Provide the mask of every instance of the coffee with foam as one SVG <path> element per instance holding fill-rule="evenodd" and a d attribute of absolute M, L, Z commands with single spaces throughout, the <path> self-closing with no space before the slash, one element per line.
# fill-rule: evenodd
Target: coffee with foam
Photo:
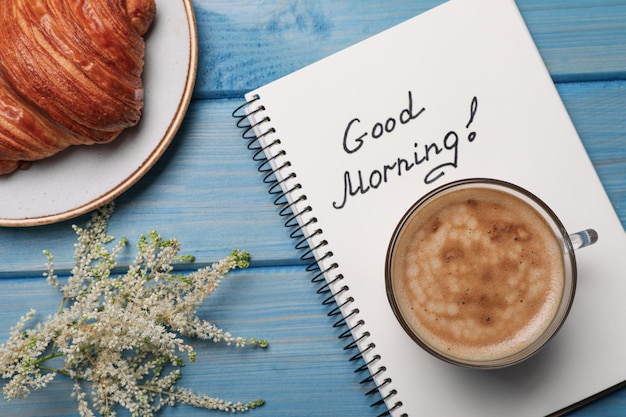
<path fill-rule="evenodd" d="M 496 361 L 516 354 L 534 343 L 551 324 L 560 306 L 566 275 L 561 241 L 541 214 L 526 202 L 507 192 L 491 188 L 469 187 L 444 192 L 425 202 L 407 219 L 395 240 L 392 261 L 388 264 L 396 307 L 405 323 L 423 344 L 439 354 L 460 362 Z"/>

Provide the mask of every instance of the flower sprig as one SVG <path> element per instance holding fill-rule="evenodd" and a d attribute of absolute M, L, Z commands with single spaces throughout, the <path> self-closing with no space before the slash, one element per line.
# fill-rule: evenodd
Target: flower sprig
<path fill-rule="evenodd" d="M 43 388 L 59 374 L 73 379 L 73 392 L 81 417 L 115 416 L 115 409 L 125 408 L 134 416 L 151 416 L 165 406 L 181 403 L 203 408 L 235 412 L 243 412 L 263 404 L 263 400 L 234 403 L 197 393 L 177 385 L 185 359 L 194 363 L 197 354 L 184 338 L 197 338 L 242 347 L 246 345 L 266 347 L 267 341 L 236 337 L 197 316 L 196 310 L 219 285 L 223 277 L 232 269 L 248 267 L 250 258 L 248 252 L 236 250 L 223 260 L 189 274 L 175 274 L 173 264 L 182 261 L 192 261 L 192 257 L 179 255 L 180 243 L 177 239 L 164 239 L 155 231 L 139 238 L 138 253 L 125 274 L 115 274 L 117 256 L 128 243 L 126 238 L 112 245 L 114 238 L 107 234 L 107 223 L 113 211 L 111 202 L 95 212 L 85 228 L 73 226 L 78 236 L 74 254 L 75 264 L 66 283 L 62 284 L 55 273 L 53 255 L 48 251 L 43 251 L 48 259 L 46 276 L 50 285 L 60 289 L 63 295 L 58 311 L 43 322 L 28 326 L 36 313 L 32 309 L 12 328 L 7 343 L 0 346 L 0 366 L 2 378 L 8 379 L 2 390 L 6 399 L 25 398 L 32 390 Z"/>

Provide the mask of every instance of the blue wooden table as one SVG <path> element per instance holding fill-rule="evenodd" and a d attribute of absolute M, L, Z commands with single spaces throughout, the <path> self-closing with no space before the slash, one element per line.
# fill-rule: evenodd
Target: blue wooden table
<path fill-rule="evenodd" d="M 196 267 L 208 264 L 241 247 L 253 255 L 251 268 L 233 273 L 203 307 L 199 315 L 238 335 L 269 339 L 269 349 L 242 349 L 197 342 L 198 360 L 184 369 L 181 385 L 235 402 L 265 398 L 266 404 L 250 414 L 260 416 L 375 416 L 385 412 L 384 406 L 369 406 L 380 398 L 375 395 L 364 395 L 374 387 L 360 383 L 368 374 L 353 372 L 361 363 L 349 360 L 355 352 L 343 350 L 348 341 L 337 338 L 345 329 L 333 327 L 335 320 L 326 315 L 333 306 L 322 306 L 326 296 L 319 293 L 280 219 L 230 114 L 242 101 L 243 93 L 293 71 L 437 5 L 441 0 L 398 0 L 334 1 L 294 0 L 272 1 L 193 0 L 199 35 L 199 66 L 194 95 L 181 129 L 161 160 L 134 186 L 117 199 L 117 207 L 110 224 L 110 234 L 136 242 L 139 235 L 155 229 L 165 237 L 178 237 L 183 243 L 183 252 L 196 255 Z M 518 4 L 606 190 L 624 226 L 626 222 L 626 0 L 518 0 Z M 55 255 L 57 271 L 62 275 L 70 270 L 75 239 L 71 224 L 85 224 L 87 215 L 61 223 L 27 228 L 0 228 L 0 340 L 6 340 L 11 326 L 33 306 L 42 317 L 56 309 L 61 298 L 48 286 L 42 276 L 46 260 L 41 251 L 50 248 Z M 69 381 L 59 378 L 46 389 L 33 394 L 27 401 L 0 402 L 0 416 L 78 416 Z M 626 388 L 573 412 L 574 416 L 626 416 Z M 187 407 L 166 409 L 162 416 L 215 415 Z M 123 254 L 122 263 L 129 263 L 133 252 Z"/>

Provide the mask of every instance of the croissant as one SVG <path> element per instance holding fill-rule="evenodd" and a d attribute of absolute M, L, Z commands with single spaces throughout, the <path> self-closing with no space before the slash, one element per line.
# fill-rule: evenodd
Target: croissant
<path fill-rule="evenodd" d="M 49 157 L 72 145 L 87 145 L 111 142 L 124 130 L 137 124 L 142 115 L 144 96 L 142 77 L 144 62 L 144 35 L 152 24 L 156 13 L 155 0 L 2 0 L 0 11 L 0 131 L 0 175 L 29 166 L 30 162 Z"/>

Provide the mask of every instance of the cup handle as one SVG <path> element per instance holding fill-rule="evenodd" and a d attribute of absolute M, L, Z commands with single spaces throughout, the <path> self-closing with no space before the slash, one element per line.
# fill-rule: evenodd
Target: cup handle
<path fill-rule="evenodd" d="M 582 231 L 569 235 L 570 239 L 575 250 L 591 245 L 597 242 L 598 238 L 598 233 L 593 229 L 587 229 Z"/>

